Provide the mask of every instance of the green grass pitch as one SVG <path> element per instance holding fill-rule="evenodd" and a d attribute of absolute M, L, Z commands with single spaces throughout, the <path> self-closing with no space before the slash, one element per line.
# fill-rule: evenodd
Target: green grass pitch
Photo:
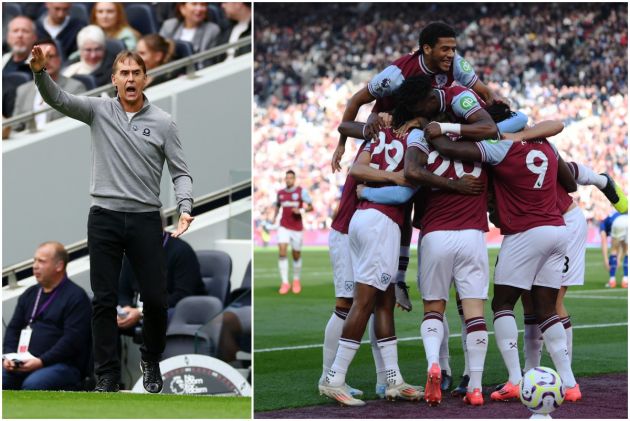
<path fill-rule="evenodd" d="M 251 398 L 237 397 L 223 397 L 180 395 L 159 395 L 120 393 L 56 392 L 26 391 L 3 391 L 2 404 L 3 419 L 12 418 L 95 419 L 118 419 L 143 418 L 182 419 L 199 418 L 208 419 L 251 418 Z"/>
<path fill-rule="evenodd" d="M 277 265 L 277 247 L 255 249 L 254 274 L 255 278 L 254 335 L 255 340 L 254 371 L 255 393 L 254 410 L 258 411 L 330 403 L 317 392 L 317 382 L 321 373 L 323 332 L 326 324 L 334 308 L 334 291 L 327 248 L 307 248 L 303 251 L 302 294 L 281 296 L 277 292 L 280 283 Z M 585 286 L 570 288 L 566 300 L 574 329 L 573 369 L 577 377 L 602 373 L 627 372 L 627 289 L 603 289 L 608 278 L 599 249 L 588 249 Z M 419 324 L 422 317 L 421 303 L 415 282 L 417 263 L 416 252 L 413 248 L 407 278 L 414 307 L 410 314 L 396 309 L 396 331 L 398 338 L 399 364 L 405 380 L 413 384 L 425 385 L 426 377 L 426 360 L 419 334 Z M 363 344 L 351 366 L 348 376 L 348 383 L 366 392 L 366 399 L 374 399 L 375 372 L 369 344 Z M 487 353 L 484 376 L 484 385 L 494 385 L 505 381 L 507 373 L 492 334 Z M 454 382 L 457 382 L 463 368 L 461 337 L 451 337 L 449 343 Z M 451 335 L 461 333 L 459 317 L 455 306 L 453 293 L 446 312 L 449 322 Z M 515 310 L 519 329 L 522 329 L 522 308 L 518 304 Z M 492 332 L 492 319 L 489 302 L 486 306 L 486 322 Z M 490 262 L 492 267 L 499 249 L 489 249 Z M 544 354 L 542 364 L 553 366 L 549 356 Z M 522 332 L 518 342 L 522 346 Z"/>

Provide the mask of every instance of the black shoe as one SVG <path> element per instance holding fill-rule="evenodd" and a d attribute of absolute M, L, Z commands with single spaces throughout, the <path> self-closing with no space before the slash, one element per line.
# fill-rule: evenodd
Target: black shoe
<path fill-rule="evenodd" d="M 163 381 L 162 376 L 160 371 L 159 362 L 145 361 L 141 360 L 140 364 L 143 375 L 143 385 L 146 391 L 150 393 L 160 393 L 163 387 Z"/>
<path fill-rule="evenodd" d="M 440 387 L 443 392 L 447 391 L 451 388 L 452 382 L 452 376 L 447 374 L 446 370 L 441 370 L 442 378 L 441 385 Z"/>
<path fill-rule="evenodd" d="M 107 376 L 103 376 L 98 380 L 94 389 L 95 392 L 116 392 L 120 391 L 118 382 L 112 377 Z"/>
<path fill-rule="evenodd" d="M 456 397 L 462 397 L 466 395 L 469 382 L 470 379 L 468 375 L 464 375 L 461 377 L 460 384 L 451 392 L 451 396 Z"/>

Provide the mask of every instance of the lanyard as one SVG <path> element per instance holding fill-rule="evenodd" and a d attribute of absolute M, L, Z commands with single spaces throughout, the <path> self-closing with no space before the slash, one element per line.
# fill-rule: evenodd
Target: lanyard
<path fill-rule="evenodd" d="M 59 290 L 60 286 L 64 283 L 67 278 L 65 277 L 58 286 L 57 286 L 52 294 L 46 301 L 38 311 L 37 310 L 40 299 L 42 294 L 43 288 L 41 287 L 39 288 L 33 310 L 30 317 L 28 325 L 30 326 L 35 318 L 37 318 L 52 302 L 56 296 Z"/>

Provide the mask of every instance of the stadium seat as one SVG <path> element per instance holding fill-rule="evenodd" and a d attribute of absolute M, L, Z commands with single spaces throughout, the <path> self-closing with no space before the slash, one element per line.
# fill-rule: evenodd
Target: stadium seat
<path fill-rule="evenodd" d="M 74 17 L 81 20 L 87 24 L 90 22 L 90 11 L 85 3 L 71 3 L 70 16 Z"/>
<path fill-rule="evenodd" d="M 125 9 L 129 24 L 143 35 L 158 33 L 159 31 L 153 9 L 148 4 L 128 4 Z"/>
<path fill-rule="evenodd" d="M 117 54 L 126 49 L 126 47 L 123 41 L 118 39 L 115 39 L 109 38 L 107 39 L 106 40 L 106 48 L 107 54 L 113 56 L 111 57 L 115 57 Z"/>
<path fill-rule="evenodd" d="M 2 79 L 3 87 L 7 88 L 11 87 L 12 88 L 16 88 L 20 85 L 24 83 L 32 81 L 32 76 L 25 72 L 3 72 Z"/>
<path fill-rule="evenodd" d="M 7 2 L 2 2 L 3 23 L 6 19 L 7 22 L 11 20 L 13 17 L 18 16 L 23 14 L 22 8 L 19 3 Z"/>
<path fill-rule="evenodd" d="M 194 54 L 194 48 L 192 43 L 185 41 L 175 40 L 175 59 L 179 59 L 190 56 Z"/>
<path fill-rule="evenodd" d="M 96 82 L 93 76 L 88 74 L 84 75 L 82 75 L 76 74 L 78 75 L 74 75 L 71 77 L 83 83 L 86 88 L 88 91 L 96 88 L 97 86 Z"/>
<path fill-rule="evenodd" d="M 214 4 L 208 4 L 208 16 L 209 20 L 220 26 L 221 32 L 225 31 L 229 26 L 229 21 L 226 17 L 224 12 L 220 7 Z"/>
<path fill-rule="evenodd" d="M 230 255 L 225 252 L 216 250 L 201 250 L 196 252 L 200 266 L 202 280 L 209 295 L 218 298 L 224 307 L 228 300 L 230 294 L 231 286 L 230 280 L 232 271 L 232 261 Z"/>
<path fill-rule="evenodd" d="M 222 317 L 216 317 L 221 315 L 223 305 L 221 301 L 215 297 L 201 296 L 188 296 L 179 301 L 175 307 L 174 313 L 166 334 L 166 346 L 163 355 L 163 359 L 178 355 L 194 353 L 212 356 L 216 355 L 222 322 Z"/>

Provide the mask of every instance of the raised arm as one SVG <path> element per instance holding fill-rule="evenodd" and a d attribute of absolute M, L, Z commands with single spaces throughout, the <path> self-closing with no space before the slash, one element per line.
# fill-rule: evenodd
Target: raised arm
<path fill-rule="evenodd" d="M 371 160 L 371 153 L 363 150 L 351 168 L 350 173 L 358 182 L 387 182 L 405 186 L 408 182 L 405 180 L 403 171 L 393 172 L 381 170 L 374 168 L 369 165 Z"/>
<path fill-rule="evenodd" d="M 475 177 L 464 177 L 458 180 L 454 180 L 436 175 L 426 169 L 427 159 L 427 155 L 417 147 L 409 147 L 406 152 L 404 170 L 405 178 L 417 184 L 429 186 L 453 192 L 464 194 L 477 195 L 482 193 L 484 189 L 484 183 Z"/>
<path fill-rule="evenodd" d="M 364 135 L 364 131 L 365 123 L 350 121 L 346 121 L 348 122 L 343 122 L 339 125 L 338 130 L 341 136 L 348 137 L 352 137 L 358 139 L 365 139 Z"/>
<path fill-rule="evenodd" d="M 97 101 L 98 99 L 85 96 L 80 96 L 69 94 L 60 88 L 45 71 L 47 60 L 46 56 L 40 47 L 36 45 L 32 50 L 32 57 L 30 65 L 34 75 L 34 81 L 44 101 L 54 109 L 65 115 L 83 122 L 89 125 L 93 118 L 93 109 L 91 101 Z"/>
<path fill-rule="evenodd" d="M 351 99 L 347 102 L 345 111 L 342 118 L 342 122 L 350 122 L 354 121 L 361 106 L 371 102 L 375 99 L 371 94 L 366 86 L 354 94 Z M 341 134 L 336 148 L 333 154 L 331 165 L 333 172 L 341 170 L 340 161 L 345 151 L 345 144 L 348 136 L 352 137 L 354 136 Z"/>
<path fill-rule="evenodd" d="M 466 120 L 466 124 L 444 123 L 432 122 L 427 125 L 424 130 L 428 139 L 448 133 L 461 135 L 471 140 L 497 139 L 498 135 L 498 131 L 497 126 L 487 111 L 483 109 L 479 109 L 469 116 Z"/>
<path fill-rule="evenodd" d="M 518 141 L 533 139 L 550 137 L 558 134 L 564 129 L 564 125 L 562 121 L 556 120 L 547 120 L 534 125 L 533 127 L 528 128 L 516 133 L 506 133 L 502 135 L 503 138 Z"/>
<path fill-rule="evenodd" d="M 482 155 L 480 150 L 474 142 L 464 141 L 460 141 L 456 142 L 452 141 L 446 136 L 439 136 L 431 139 L 427 139 L 440 154 L 454 159 L 458 159 L 464 161 L 482 162 Z"/>

